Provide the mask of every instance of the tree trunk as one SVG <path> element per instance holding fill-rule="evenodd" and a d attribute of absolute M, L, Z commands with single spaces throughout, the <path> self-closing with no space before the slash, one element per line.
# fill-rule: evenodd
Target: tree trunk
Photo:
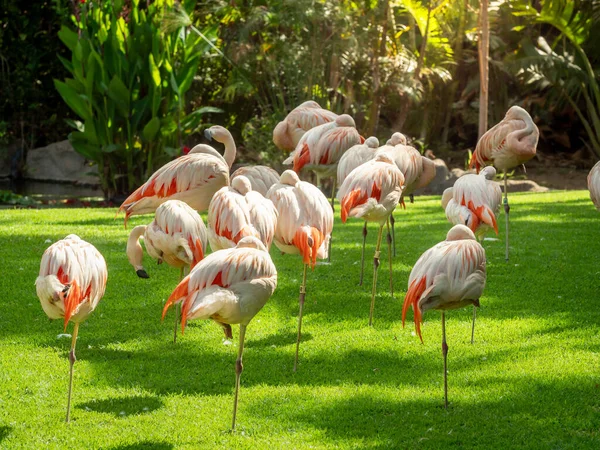
<path fill-rule="evenodd" d="M 465 0 L 460 10 L 459 27 L 455 37 L 454 50 L 454 58 L 456 62 L 456 67 L 452 69 L 452 82 L 450 86 L 450 91 L 448 95 L 448 100 L 450 107 L 447 108 L 444 122 L 444 126 L 441 140 L 443 145 L 447 144 L 450 124 L 453 113 L 452 104 L 454 103 L 457 91 L 460 84 L 458 77 L 460 73 L 460 69 L 463 62 L 462 56 L 463 52 L 463 45 L 465 33 L 468 4 L 469 0 Z"/>
<path fill-rule="evenodd" d="M 367 135 L 370 136 L 374 135 L 377 129 L 381 104 L 381 85 L 380 81 L 379 61 L 380 57 L 386 55 L 386 45 L 388 22 L 388 18 L 389 0 L 383 0 L 380 5 L 381 7 L 380 15 L 381 19 L 377 21 L 380 23 L 382 30 L 380 39 L 375 41 L 373 68 L 373 96 L 369 116 L 369 121 L 367 125 Z"/>
<path fill-rule="evenodd" d="M 481 0 L 480 3 L 480 36 L 478 48 L 479 57 L 480 79 L 479 117 L 479 139 L 487 131 L 488 125 L 488 88 L 489 80 L 488 76 L 489 60 L 489 33 L 488 10 L 488 0 Z"/>

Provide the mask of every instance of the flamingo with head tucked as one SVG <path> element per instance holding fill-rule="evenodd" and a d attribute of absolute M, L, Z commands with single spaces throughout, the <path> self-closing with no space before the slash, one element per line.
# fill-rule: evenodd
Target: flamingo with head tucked
<path fill-rule="evenodd" d="M 411 146 L 407 145 L 407 138 L 401 133 L 395 132 L 387 142 L 385 146 L 380 147 L 379 151 L 388 153 L 403 174 L 405 179 L 405 186 L 400 203 L 406 209 L 404 198 L 408 195 L 412 204 L 414 191 L 427 186 L 433 179 L 436 173 L 435 164 L 428 158 L 422 155 L 418 150 Z M 390 220 L 392 231 L 391 235 L 393 246 L 393 255 L 396 256 L 395 235 L 395 220 L 392 213 Z"/>
<path fill-rule="evenodd" d="M 445 323 L 445 311 L 471 305 L 477 306 L 484 289 L 486 280 L 486 259 L 485 250 L 477 241 L 472 231 L 464 225 L 455 225 L 447 234 L 446 240 L 427 250 L 417 261 L 410 274 L 407 293 L 403 304 L 402 317 L 403 327 L 409 306 L 413 306 L 415 327 L 419 338 L 423 341 L 421 330 L 422 315 L 428 310 L 432 309 L 441 310 L 442 326 L 442 348 L 444 363 L 444 386 L 445 408 L 448 406 L 447 371 L 447 359 L 448 347 L 446 342 Z"/>
<path fill-rule="evenodd" d="M 401 198 L 404 181 L 404 177 L 387 153 L 378 153 L 374 159 L 363 164 L 354 169 L 345 179 L 339 189 L 338 196 L 341 206 L 341 216 L 343 223 L 350 217 L 360 218 L 364 220 L 378 223 L 380 226 L 374 260 L 373 282 L 369 322 L 369 326 L 373 325 L 372 321 L 377 283 L 377 273 L 379 265 L 379 259 L 383 228 Z M 390 290 L 393 297 L 391 246 L 391 240 L 388 238 L 388 254 L 390 269 Z"/>
<path fill-rule="evenodd" d="M 505 259 L 509 259 L 509 208 L 507 193 L 507 171 L 528 161 L 535 156 L 539 135 L 539 130 L 526 110 L 517 106 L 512 106 L 505 115 L 504 119 L 486 132 L 479 140 L 470 162 L 470 168 L 475 167 L 478 173 L 481 167 L 491 163 L 499 170 L 504 171 L 504 203 L 506 231 L 506 242 Z"/>
<path fill-rule="evenodd" d="M 252 190 L 257 192 L 264 196 L 265 196 L 271 186 L 278 182 L 280 176 L 278 172 L 268 166 L 260 165 L 254 166 L 244 166 L 237 169 L 231 176 L 232 184 L 235 177 L 243 176 L 247 178 L 250 182 Z"/>
<path fill-rule="evenodd" d="M 600 210 L 600 162 L 596 163 L 590 171 L 587 178 L 588 188 L 590 193 L 590 197 L 597 210 Z"/>
<path fill-rule="evenodd" d="M 182 303 L 182 334 L 188 320 L 199 319 L 211 319 L 223 327 L 227 336 L 232 337 L 231 324 L 240 324 L 240 329 L 238 355 L 235 366 L 236 378 L 232 425 L 232 430 L 235 430 L 240 380 L 243 367 L 242 359 L 247 325 L 266 303 L 273 293 L 277 285 L 277 271 L 265 246 L 257 239 L 250 236 L 240 240 L 234 248 L 217 251 L 209 255 L 202 261 L 183 279 L 170 296 L 163 310 L 163 318 L 171 305 Z"/>
<path fill-rule="evenodd" d="M 240 240 L 247 236 L 253 236 L 259 239 L 269 251 L 273 239 L 277 222 L 277 211 L 272 202 L 264 197 L 258 192 L 252 190 L 250 182 L 245 176 L 238 176 L 232 180 L 232 186 L 223 188 L 215 194 L 209 207 L 208 218 L 208 237 L 212 250 L 216 251 L 221 249 L 235 247 Z"/>
<path fill-rule="evenodd" d="M 133 228 L 127 241 L 127 256 L 130 263 L 134 268 L 139 278 L 149 278 L 143 266 L 143 250 L 139 240 L 143 237 L 148 254 L 159 263 L 165 262 L 173 267 L 180 268 L 180 282 L 183 277 L 185 267 L 192 268 L 203 259 L 206 252 L 207 240 L 207 230 L 199 214 L 184 202 L 177 200 L 168 200 L 160 205 L 156 210 L 155 218 L 148 226 L 142 225 Z M 176 314 L 175 320 L 174 339 L 175 343 L 177 334 L 178 314 Z"/>
<path fill-rule="evenodd" d="M 94 246 L 71 233 L 65 238 L 51 245 L 43 254 L 39 274 L 35 282 L 37 294 L 43 309 L 50 319 L 63 319 L 65 331 L 69 321 L 74 322 L 71 345 L 69 354 L 70 368 L 66 422 L 70 422 L 70 410 L 73 379 L 73 367 L 76 360 L 75 349 L 79 326 L 94 310 L 104 294 L 107 278 L 107 267 L 104 258 Z"/>
<path fill-rule="evenodd" d="M 278 218 L 274 241 L 280 252 L 292 254 L 301 254 L 303 261 L 303 276 L 300 290 L 298 328 L 294 367 L 293 371 L 297 370 L 298 357 L 301 334 L 302 317 L 306 291 L 306 281 L 307 269 L 309 265 L 314 269 L 317 258 L 327 258 L 329 242 L 333 227 L 333 213 L 327 199 L 319 189 L 307 182 L 300 181 L 296 172 L 287 169 L 281 176 L 280 182 L 272 187 L 267 194 L 267 198 L 271 200 L 278 212 Z"/>
<path fill-rule="evenodd" d="M 491 230 L 498 234 L 497 220 L 502 196 L 501 188 L 494 180 L 497 170 L 491 166 L 487 166 L 478 174 L 466 174 L 459 178 L 452 187 L 445 190 L 442 197 L 442 206 L 445 210 L 447 219 L 454 225 L 461 224 L 467 226 L 475 235 L 482 244 L 485 234 Z M 474 332 L 476 316 L 476 306 L 473 306 L 473 314 L 471 343 L 474 343 Z"/>
<path fill-rule="evenodd" d="M 273 132 L 273 141 L 276 146 L 283 150 L 294 150 L 302 137 L 307 131 L 315 127 L 335 120 L 338 116 L 334 113 L 328 110 L 321 108 L 319 104 L 314 101 L 306 101 L 297 107 L 288 114 L 284 120 L 278 123 Z"/>

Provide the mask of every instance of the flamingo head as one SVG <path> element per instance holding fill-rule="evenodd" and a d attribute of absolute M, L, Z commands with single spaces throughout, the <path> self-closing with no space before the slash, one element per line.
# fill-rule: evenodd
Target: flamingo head
<path fill-rule="evenodd" d="M 379 146 L 379 141 L 377 137 L 373 136 L 367 138 L 364 143 L 367 147 L 372 148 L 378 148 Z"/>
<path fill-rule="evenodd" d="M 480 171 L 480 175 L 482 175 L 488 180 L 494 180 L 495 177 L 497 173 L 496 169 L 492 166 L 487 166 Z"/>
<path fill-rule="evenodd" d="M 320 109 L 321 109 L 321 107 L 316 101 L 310 100 L 308 101 L 306 101 L 299 105 L 296 109 L 299 108 Z"/>
<path fill-rule="evenodd" d="M 298 175 L 295 171 L 291 170 L 286 170 L 281 174 L 280 178 L 280 182 L 287 185 L 294 186 L 300 182 Z"/>
<path fill-rule="evenodd" d="M 291 135 L 288 131 L 288 124 L 287 120 L 283 120 L 277 124 L 273 132 L 273 141 L 276 147 L 282 150 L 293 150 L 295 147 Z"/>
<path fill-rule="evenodd" d="M 391 146 L 400 145 L 407 145 L 407 140 L 406 136 L 399 132 L 394 132 L 388 142 L 388 145 L 393 145 Z"/>
<path fill-rule="evenodd" d="M 205 136 L 209 141 L 214 140 L 221 143 L 225 142 L 229 138 L 231 138 L 231 133 L 225 128 L 219 125 L 215 125 L 205 130 L 204 133 Z"/>
<path fill-rule="evenodd" d="M 238 175 L 231 182 L 231 187 L 242 195 L 245 195 L 252 190 L 251 183 L 248 178 L 242 175 Z"/>
<path fill-rule="evenodd" d="M 447 234 L 446 241 L 451 241 L 466 240 L 470 239 L 475 240 L 475 236 L 473 232 L 470 228 L 465 225 L 458 224 L 454 226 L 449 230 Z"/>
<path fill-rule="evenodd" d="M 336 118 L 335 123 L 340 127 L 351 127 L 356 128 L 356 125 L 354 120 L 351 116 L 346 114 L 342 114 Z"/>
<path fill-rule="evenodd" d="M 236 248 L 254 248 L 263 251 L 268 252 L 268 251 L 264 244 L 257 238 L 253 236 L 246 236 L 240 240 L 236 246 Z"/>

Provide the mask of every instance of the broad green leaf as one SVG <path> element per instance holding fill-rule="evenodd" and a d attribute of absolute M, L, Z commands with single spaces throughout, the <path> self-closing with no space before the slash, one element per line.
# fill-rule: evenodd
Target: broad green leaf
<path fill-rule="evenodd" d="M 129 118 L 130 114 L 130 92 L 122 81 L 115 75 L 109 84 L 108 89 L 108 94 L 109 98 L 114 101 L 117 107 L 120 112 L 124 117 Z"/>
<path fill-rule="evenodd" d="M 142 134 L 145 140 L 150 141 L 154 139 L 158 132 L 160 128 L 160 121 L 158 117 L 154 117 L 145 125 L 143 129 Z"/>
<path fill-rule="evenodd" d="M 54 83 L 55 87 L 63 99 L 71 109 L 85 121 L 91 119 L 91 112 L 89 106 L 82 98 L 78 93 L 65 83 L 59 80 L 54 79 Z"/>
<path fill-rule="evenodd" d="M 73 51 L 78 42 L 78 37 L 77 33 L 73 31 L 69 28 L 63 25 L 57 34 L 60 40 L 66 45 L 69 50 Z"/>
<path fill-rule="evenodd" d="M 179 94 L 183 96 L 191 86 L 198 67 L 199 58 L 193 58 L 187 63 L 177 75 L 177 81 L 179 88 Z"/>
<path fill-rule="evenodd" d="M 149 63 L 150 73 L 155 86 L 160 86 L 161 82 L 160 72 L 155 62 L 154 58 L 152 54 L 149 54 Z"/>
<path fill-rule="evenodd" d="M 74 149 L 83 156 L 87 159 L 91 160 L 97 163 L 101 161 L 102 157 L 102 153 L 100 147 L 96 145 L 89 143 L 86 138 L 84 134 L 80 132 L 73 132 L 69 134 L 68 138 Z"/>

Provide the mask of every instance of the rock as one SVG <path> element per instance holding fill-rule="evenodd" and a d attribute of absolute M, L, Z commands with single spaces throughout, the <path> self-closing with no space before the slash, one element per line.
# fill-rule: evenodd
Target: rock
<path fill-rule="evenodd" d="M 76 152 L 68 140 L 65 140 L 45 147 L 29 150 L 27 154 L 26 165 L 24 172 L 24 178 L 36 180 L 68 182 L 73 182 L 79 184 L 87 184 L 96 185 L 100 183 L 98 175 L 98 170 L 96 165 L 91 165 L 86 162 L 85 158 Z"/>
<path fill-rule="evenodd" d="M 448 168 L 443 159 L 437 158 L 432 160 L 436 168 L 436 174 L 433 180 L 425 187 L 416 191 L 415 194 L 419 195 L 441 195 L 446 188 L 452 186 L 457 177 L 448 169 Z"/>
<path fill-rule="evenodd" d="M 441 195 L 446 188 L 452 187 L 457 179 L 468 173 L 475 173 L 472 171 L 466 171 L 459 168 L 454 168 L 449 170 L 444 160 L 437 158 L 433 160 L 436 167 L 436 175 L 429 185 L 415 192 L 416 195 Z M 539 185 L 535 182 L 531 180 L 515 180 L 509 179 L 508 184 L 509 193 L 514 192 L 546 192 L 550 189 Z M 503 183 L 502 181 L 498 182 L 503 190 Z"/>
<path fill-rule="evenodd" d="M 20 158 L 21 150 L 19 145 L 15 142 L 13 142 L 6 147 L 0 150 L 0 178 L 5 178 L 14 177 L 17 175 Z"/>

